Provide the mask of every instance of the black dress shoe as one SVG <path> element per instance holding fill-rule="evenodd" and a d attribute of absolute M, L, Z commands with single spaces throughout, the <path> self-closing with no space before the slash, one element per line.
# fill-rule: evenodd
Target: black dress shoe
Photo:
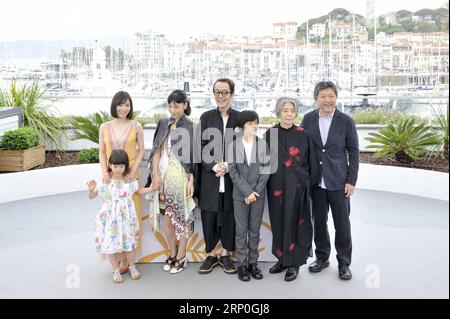
<path fill-rule="evenodd" d="M 278 261 L 276 264 L 269 269 L 269 273 L 273 274 L 280 273 L 287 267 L 283 267 L 281 261 Z"/>
<path fill-rule="evenodd" d="M 223 267 L 224 272 L 230 274 L 235 274 L 236 272 L 236 268 L 234 264 L 234 263 L 230 257 L 231 256 L 225 255 L 227 256 L 221 256 L 219 259 L 219 265 Z"/>
<path fill-rule="evenodd" d="M 310 272 L 317 273 L 321 271 L 325 268 L 329 266 L 329 264 L 330 264 L 328 260 L 320 259 L 322 258 L 317 258 L 308 268 Z"/>
<path fill-rule="evenodd" d="M 350 269 L 347 264 L 343 263 L 339 263 L 338 268 L 339 274 L 339 278 L 343 280 L 349 280 L 353 277 L 352 276 Z"/>
<path fill-rule="evenodd" d="M 241 265 L 241 266 L 238 267 L 238 278 L 242 281 L 247 282 L 251 280 L 250 274 L 246 266 Z"/>
<path fill-rule="evenodd" d="M 292 267 L 288 267 L 288 269 L 285 275 L 285 281 L 289 281 L 288 282 L 292 281 L 296 279 L 299 271 L 299 267 L 298 267 L 290 266 Z"/>
<path fill-rule="evenodd" d="M 217 257 L 213 256 L 208 256 L 202 264 L 199 270 L 199 273 L 202 274 L 210 273 L 213 269 L 214 267 L 218 265 L 219 262 Z"/>
<path fill-rule="evenodd" d="M 249 265 L 249 270 L 253 278 L 258 280 L 263 279 L 263 275 L 257 264 L 258 263 L 253 263 Z"/>

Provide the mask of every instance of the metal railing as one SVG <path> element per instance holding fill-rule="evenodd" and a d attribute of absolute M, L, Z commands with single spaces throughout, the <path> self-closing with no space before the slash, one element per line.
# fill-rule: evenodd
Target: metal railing
<path fill-rule="evenodd" d="M 384 111 L 388 110 L 398 111 L 425 117 L 432 115 L 433 108 L 445 108 L 448 104 L 449 98 L 448 94 L 439 93 L 423 95 L 411 94 L 403 94 L 376 96 L 338 96 L 338 108 L 345 113 L 375 111 L 380 110 Z M 47 106 L 55 110 L 59 115 L 80 115 L 85 116 L 100 111 L 110 112 L 111 96 L 70 95 L 72 96 L 48 96 Z M 235 95 L 232 107 L 239 110 L 246 109 L 256 110 L 261 117 L 274 117 L 275 105 L 278 98 L 282 96 L 289 96 L 296 99 L 299 105 L 299 113 L 303 114 L 315 108 L 315 103 L 312 97 L 293 94 L 272 94 L 244 95 Z M 137 95 L 132 95 L 134 111 L 141 111 L 141 116 L 151 117 L 156 114 L 167 113 L 166 94 L 154 94 L 149 96 Z M 205 111 L 216 107 L 214 99 L 210 94 L 191 96 L 192 118 L 198 118 Z"/>

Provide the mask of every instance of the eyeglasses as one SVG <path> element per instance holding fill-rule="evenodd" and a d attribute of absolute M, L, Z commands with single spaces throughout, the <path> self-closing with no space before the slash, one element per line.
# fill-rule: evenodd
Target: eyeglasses
<path fill-rule="evenodd" d="M 227 94 L 231 94 L 230 93 L 229 91 L 213 91 L 214 95 L 217 97 L 221 96 L 225 97 L 229 95 Z"/>

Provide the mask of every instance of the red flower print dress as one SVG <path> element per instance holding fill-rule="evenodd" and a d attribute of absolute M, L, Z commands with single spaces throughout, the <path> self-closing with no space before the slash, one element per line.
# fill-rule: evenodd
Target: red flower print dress
<path fill-rule="evenodd" d="M 294 125 L 289 129 L 285 129 L 278 125 L 266 132 L 265 138 L 270 147 L 278 147 L 278 162 L 277 171 L 270 176 L 267 186 L 269 213 L 273 237 L 272 252 L 281 262 L 284 267 L 294 266 L 298 267 L 306 263 L 307 258 L 311 256 L 313 235 L 312 228 L 310 198 L 309 194 L 310 184 L 309 166 L 310 160 L 310 140 L 306 132 Z M 270 145 L 270 130 L 277 130 L 278 138 L 277 145 Z"/>

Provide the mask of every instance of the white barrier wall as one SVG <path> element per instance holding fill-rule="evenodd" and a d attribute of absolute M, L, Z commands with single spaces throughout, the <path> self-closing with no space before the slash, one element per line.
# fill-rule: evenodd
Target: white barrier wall
<path fill-rule="evenodd" d="M 390 166 L 366 164 L 360 163 L 360 167 L 358 175 L 357 188 L 390 192 L 410 195 L 424 197 L 441 200 L 449 201 L 449 174 L 447 173 L 418 169 Z"/>
<path fill-rule="evenodd" d="M 21 172 L 0 174 L 0 203 L 8 202 L 31 198 L 54 195 L 62 193 L 67 193 L 86 190 L 86 182 L 99 174 L 101 170 L 99 164 L 82 164 L 80 165 L 75 165 L 51 168 L 32 170 Z"/>
<path fill-rule="evenodd" d="M 101 179 L 99 164 L 88 164 L 36 170 L 16 173 L 0 174 L 0 203 L 73 192 L 86 191 L 86 181 L 92 178 Z M 381 166 L 365 164 L 360 164 L 360 168 L 357 188 L 398 193 L 449 201 L 449 184 L 448 173 L 437 172 L 388 166 Z M 148 217 L 148 202 L 143 199 L 143 237 L 142 250 L 136 259 L 140 262 L 160 262 L 165 260 L 168 253 L 168 245 L 160 232 L 153 233 L 151 221 Z M 193 233 L 189 239 L 187 252 L 190 261 L 199 261 L 205 258 L 200 211 L 196 210 Z M 271 244 L 272 238 L 270 224 L 266 205 L 261 232 L 260 261 L 273 261 L 274 257 L 271 253 Z M 148 168 L 141 166 L 141 185 L 145 184 Z"/>

